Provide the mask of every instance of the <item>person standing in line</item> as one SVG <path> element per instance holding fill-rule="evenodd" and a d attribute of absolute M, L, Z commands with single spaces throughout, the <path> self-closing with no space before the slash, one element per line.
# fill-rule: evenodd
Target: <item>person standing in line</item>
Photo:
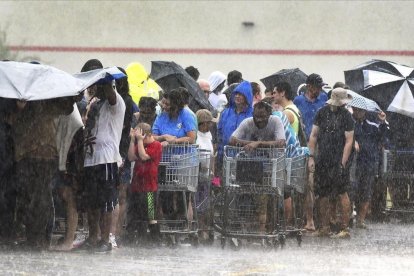
<path fill-rule="evenodd" d="M 156 193 L 158 189 L 158 168 L 162 155 L 162 146 L 160 142 L 155 140 L 152 134 L 150 125 L 146 123 L 139 123 L 136 129 L 131 130 L 130 138 L 130 143 L 128 153 L 128 158 L 131 162 L 135 161 L 133 173 L 133 177 L 128 197 L 127 228 L 126 226 L 128 240 L 133 243 L 136 239 L 144 244 L 148 241 L 147 236 L 147 227 L 150 231 L 150 240 L 156 244 L 160 241 L 160 227 L 157 222 L 156 217 Z"/>
<path fill-rule="evenodd" d="M 110 230 L 112 222 L 112 213 L 118 202 L 118 198 L 117 187 L 119 183 L 118 166 L 122 164 L 122 158 L 119 151 L 119 147 L 121 139 L 126 107 L 123 99 L 114 89 L 111 82 L 103 84 L 94 84 L 92 88 L 97 91 L 95 92 L 96 101 L 91 105 L 87 118 L 86 126 L 89 126 L 90 135 L 96 137 L 95 144 L 87 153 L 84 160 L 85 183 L 89 229 L 89 236 L 85 242 L 77 249 L 86 249 L 93 250 L 97 253 L 105 253 L 112 250 L 112 245 L 109 241 Z M 93 59 L 86 62 L 81 71 L 85 72 L 99 68 L 103 68 L 102 64 L 98 59 Z M 98 240 L 99 230 L 101 234 L 101 240 Z M 102 227 L 99 223 L 102 216 Z M 93 124 L 88 124 L 89 120 Z"/>
<path fill-rule="evenodd" d="M 302 119 L 305 126 L 305 132 L 308 142 L 311 131 L 315 116 L 319 109 L 323 107 L 327 101 L 327 97 L 326 93 L 322 91 L 322 88 L 325 84 L 321 76 L 314 73 L 308 76 L 306 80 L 306 90 L 304 94 L 299 95 L 294 98 L 293 103 L 299 110 L 302 115 Z M 304 205 L 306 218 L 306 224 L 303 228 L 307 231 L 315 231 L 314 217 L 313 217 L 315 197 L 314 192 L 314 172 L 312 168 L 309 168 L 308 183 L 306 187 L 306 196 Z"/>
<path fill-rule="evenodd" d="M 310 170 L 315 171 L 315 194 L 319 199 L 320 228 L 314 234 L 321 237 L 326 236 L 330 236 L 330 218 L 331 203 L 336 201 L 339 197 L 339 203 L 341 207 L 341 228 L 340 232 L 332 236 L 338 238 L 349 238 L 350 234 L 348 226 L 349 224 L 351 207 L 349 198 L 350 178 L 349 169 L 351 161 L 350 157 L 352 152 L 354 135 L 354 122 L 350 113 L 344 106 L 351 101 L 352 97 L 346 93 L 348 91 L 342 88 L 337 88 L 332 91 L 331 99 L 327 101 L 327 105 L 321 108 L 316 114 L 309 141 L 309 146 L 310 154 L 308 164 Z M 315 152 L 316 146 L 319 150 Z"/>

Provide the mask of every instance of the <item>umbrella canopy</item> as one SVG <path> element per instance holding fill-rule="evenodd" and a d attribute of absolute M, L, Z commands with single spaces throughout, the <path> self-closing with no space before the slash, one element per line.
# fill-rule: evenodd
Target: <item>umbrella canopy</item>
<path fill-rule="evenodd" d="M 295 94 L 297 94 L 298 87 L 302 84 L 306 82 L 307 76 L 305 73 L 298 68 L 295 68 L 291 69 L 283 69 L 273 74 L 262 79 L 261 80 L 261 81 L 265 86 L 267 89 L 271 89 L 272 90 L 278 82 L 284 81 L 288 82 L 291 86 Z"/>
<path fill-rule="evenodd" d="M 213 114 L 217 113 L 206 98 L 203 92 L 196 81 L 179 65 L 174 62 L 160 61 L 151 61 L 152 64 L 150 76 L 162 89 L 167 91 L 181 87 L 185 87 L 189 91 L 191 96 L 189 104 L 189 107 L 195 112 L 200 109 L 206 109 L 210 110 Z"/>
<path fill-rule="evenodd" d="M 115 67 L 103 69 L 98 69 L 73 75 L 48 65 L 44 65 L 10 61 L 8 62 L 0 62 L 0 97 L 13 99 L 17 99 L 29 101 L 44 100 L 78 95 L 79 93 L 95 83 L 103 83 L 126 76 Z"/>
<path fill-rule="evenodd" d="M 350 86 L 350 88 L 364 96 L 377 102 L 381 109 L 388 111 L 397 113 L 414 118 L 414 98 L 413 94 L 414 88 L 414 68 L 388 61 L 376 60 L 371 60 L 352 69 L 344 72 L 346 84 Z"/>
<path fill-rule="evenodd" d="M 362 96 L 359 94 L 353 91 L 349 90 L 347 90 L 347 93 L 352 96 L 352 101 L 347 105 L 368 111 L 373 112 L 379 112 L 383 111 L 381 109 L 376 102 L 372 100 Z"/>

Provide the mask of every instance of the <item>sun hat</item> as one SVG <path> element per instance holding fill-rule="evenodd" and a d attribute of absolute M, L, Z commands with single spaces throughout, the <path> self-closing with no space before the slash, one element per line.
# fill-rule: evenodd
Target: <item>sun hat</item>
<path fill-rule="evenodd" d="M 337 106 L 342 106 L 352 101 L 352 96 L 348 94 L 346 89 L 342 88 L 336 88 L 332 90 L 331 97 L 326 103 L 330 105 Z"/>

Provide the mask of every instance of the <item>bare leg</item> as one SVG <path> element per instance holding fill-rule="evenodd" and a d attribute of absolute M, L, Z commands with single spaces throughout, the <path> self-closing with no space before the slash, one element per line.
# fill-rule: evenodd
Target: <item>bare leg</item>
<path fill-rule="evenodd" d="M 330 219 L 330 203 L 328 198 L 327 197 L 323 197 L 319 199 L 319 209 L 321 224 L 321 230 L 328 233 L 330 229 L 329 223 Z"/>
<path fill-rule="evenodd" d="M 88 239 L 91 244 L 94 245 L 96 244 L 98 240 L 99 230 L 100 210 L 98 209 L 94 210 L 90 209 L 88 209 L 88 219 L 89 231 L 89 235 Z"/>
<path fill-rule="evenodd" d="M 291 225 L 292 223 L 293 218 L 292 205 L 292 199 L 293 198 L 289 197 L 284 200 L 284 213 L 287 225 Z"/>
<path fill-rule="evenodd" d="M 344 193 L 340 195 L 339 196 L 341 207 L 341 218 L 342 228 L 344 229 L 348 227 L 349 225 L 351 208 L 350 201 L 348 195 L 348 193 Z"/>
<path fill-rule="evenodd" d="M 113 213 L 111 210 L 110 212 L 106 212 L 102 214 L 103 220 L 103 227 L 101 230 L 101 240 L 106 243 L 109 243 L 109 236 L 112 223 L 112 219 Z"/>
<path fill-rule="evenodd" d="M 119 217 L 120 210 L 119 205 L 120 204 L 117 204 L 112 212 L 112 221 L 110 229 L 110 233 L 115 234 L 116 234 L 118 221 Z"/>
<path fill-rule="evenodd" d="M 369 209 L 369 202 L 364 202 L 360 204 L 358 212 L 358 216 L 357 217 L 358 223 L 364 223 L 365 221 L 365 219 Z"/>
<path fill-rule="evenodd" d="M 119 219 L 115 220 L 116 224 L 116 229 L 113 233 L 118 237 L 122 235 L 123 226 L 126 219 L 126 213 L 127 203 L 126 199 L 127 189 L 127 185 L 121 184 L 121 186 L 119 192 L 119 213 L 118 218 Z"/>
<path fill-rule="evenodd" d="M 72 249 L 76 230 L 78 222 L 78 216 L 75 199 L 72 187 L 65 186 L 62 193 L 62 197 L 66 204 L 67 227 L 64 241 L 62 245 L 56 247 L 55 250 L 68 251 Z"/>
<path fill-rule="evenodd" d="M 305 202 L 304 206 L 305 208 L 306 220 L 306 224 L 304 228 L 310 230 L 315 230 L 314 220 L 313 215 L 315 199 L 313 190 L 314 184 L 314 173 L 310 171 L 308 178 L 308 182 L 309 188 L 306 194 Z"/>

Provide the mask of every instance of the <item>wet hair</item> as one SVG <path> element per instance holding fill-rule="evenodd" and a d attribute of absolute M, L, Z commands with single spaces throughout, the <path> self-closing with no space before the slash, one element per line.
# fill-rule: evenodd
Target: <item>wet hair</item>
<path fill-rule="evenodd" d="M 265 110 L 268 114 L 272 114 L 273 110 L 273 109 L 270 103 L 269 103 L 266 101 L 262 100 L 258 102 L 254 105 L 254 110 L 259 109 L 265 109 Z"/>
<path fill-rule="evenodd" d="M 261 101 L 271 105 L 274 103 L 274 98 L 270 96 L 263 98 Z"/>
<path fill-rule="evenodd" d="M 136 129 L 140 128 L 142 131 L 144 135 L 150 135 L 152 134 L 152 130 L 150 125 L 146 123 L 142 122 L 138 124 L 137 123 Z"/>
<path fill-rule="evenodd" d="M 81 72 L 85 72 L 97 69 L 102 69 L 103 67 L 102 63 L 97 59 L 90 59 L 84 64 L 81 70 Z"/>
<path fill-rule="evenodd" d="M 239 83 L 243 81 L 242 74 L 242 73 L 236 70 L 235 70 L 228 72 L 227 81 L 227 85 L 229 86 L 234 83 Z"/>
<path fill-rule="evenodd" d="M 175 118 L 177 117 L 179 112 L 184 108 L 184 101 L 182 96 L 179 90 L 177 89 L 173 89 L 173 90 L 165 92 L 163 96 L 164 98 L 169 100 L 170 102 L 170 108 L 169 117 Z"/>
<path fill-rule="evenodd" d="M 333 87 L 333 89 L 338 88 L 344 88 L 345 84 L 342 82 L 339 81 L 335 83 Z"/>
<path fill-rule="evenodd" d="M 128 95 L 129 95 L 129 85 L 127 76 L 124 77 L 116 80 L 115 79 L 116 89 L 123 99 L 124 98 Z M 119 67 L 117 67 L 118 69 L 126 75 L 127 75 L 125 70 L 123 68 Z"/>
<path fill-rule="evenodd" d="M 187 89 L 183 87 L 179 87 L 177 90 L 180 92 L 181 96 L 183 99 L 185 105 L 188 105 L 189 103 L 191 94 L 190 93 Z"/>
<path fill-rule="evenodd" d="M 257 96 L 255 95 L 260 94 L 261 90 L 259 84 L 255 82 L 251 82 L 252 92 L 253 96 Z"/>
<path fill-rule="evenodd" d="M 197 81 L 200 75 L 200 73 L 197 68 L 196 68 L 193 66 L 189 66 L 185 68 L 185 71 L 196 81 Z"/>
<path fill-rule="evenodd" d="M 145 107 L 149 107 L 154 113 L 156 110 L 157 102 L 158 101 L 151 97 L 141 97 L 138 104 L 139 109 L 141 109 Z"/>
<path fill-rule="evenodd" d="M 293 100 L 295 96 L 289 83 L 284 81 L 280 82 L 278 82 L 275 86 L 278 93 L 279 91 L 279 93 L 284 91 L 285 93 L 285 97 L 289 100 Z"/>

